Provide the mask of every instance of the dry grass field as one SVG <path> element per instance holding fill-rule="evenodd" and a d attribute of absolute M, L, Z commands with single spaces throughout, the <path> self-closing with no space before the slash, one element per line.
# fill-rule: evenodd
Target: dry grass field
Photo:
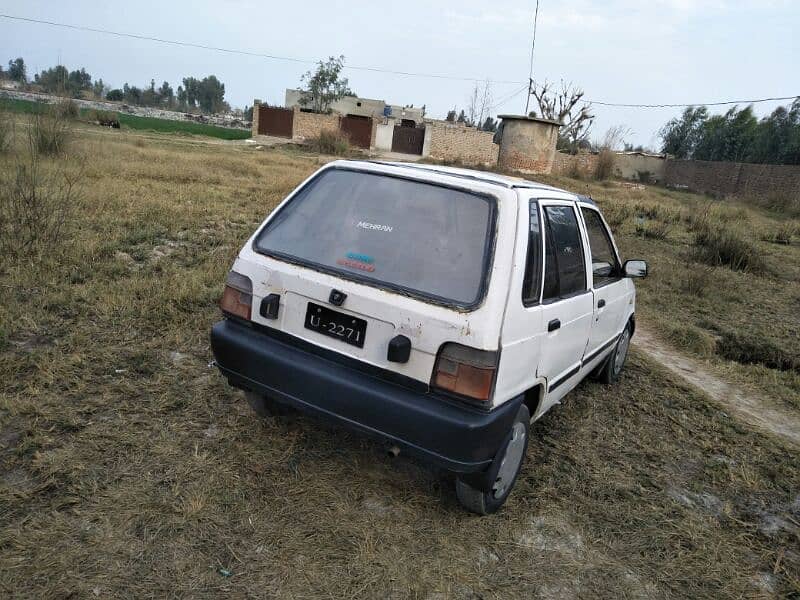
<path fill-rule="evenodd" d="M 611 388 L 586 382 L 533 427 L 525 468 L 506 507 L 495 516 L 479 519 L 458 507 L 449 477 L 403 458 L 390 459 L 379 445 L 295 415 L 259 421 L 212 367 L 208 338 L 223 280 L 239 246 L 278 201 L 323 161 L 317 157 L 279 150 L 259 151 L 233 144 L 207 144 L 161 135 L 138 136 L 78 131 L 66 158 L 43 159 L 42 169 L 78 173 L 70 214 L 53 245 L 0 256 L 0 595 L 37 598 L 93 597 L 468 598 L 774 598 L 800 596 L 800 453 L 779 439 L 756 432 L 640 354 L 633 353 L 621 382 Z M 761 241 L 783 223 L 773 214 L 736 205 L 708 209 L 712 223 L 723 222 L 752 241 L 764 263 L 750 272 L 696 262 L 694 240 L 707 199 L 653 188 L 638 191 L 613 182 L 589 187 L 619 231 L 623 255 L 649 259 L 653 275 L 640 284 L 640 321 L 744 386 L 765 388 L 774 401 L 799 408 L 797 372 L 800 247 Z M 0 176 L 8 187 L 23 148 L 0 155 Z M 553 180 L 566 187 L 585 191 L 585 182 Z M 732 360 L 739 337 L 748 355 Z"/>

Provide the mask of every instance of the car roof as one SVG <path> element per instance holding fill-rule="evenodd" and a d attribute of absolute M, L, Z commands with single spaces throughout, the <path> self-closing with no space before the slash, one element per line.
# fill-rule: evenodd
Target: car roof
<path fill-rule="evenodd" d="M 545 184 L 516 177 L 478 170 L 440 165 L 390 161 L 372 160 L 368 161 L 340 160 L 335 163 L 340 164 L 349 164 L 366 163 L 372 165 L 383 165 L 415 172 L 429 172 L 463 179 L 467 179 L 497 185 L 505 188 L 547 190 L 570 195 L 578 201 L 594 205 L 596 204 L 590 197 Z"/>
<path fill-rule="evenodd" d="M 450 167 L 443 165 L 434 165 L 418 163 L 381 160 L 337 160 L 329 165 L 355 165 L 359 164 L 380 165 L 402 169 L 417 173 L 422 172 L 432 173 L 497 185 L 505 188 L 520 189 L 546 190 L 572 196 L 576 201 L 597 206 L 596 202 L 589 196 L 573 192 L 542 183 L 508 175 L 458 167 Z"/>

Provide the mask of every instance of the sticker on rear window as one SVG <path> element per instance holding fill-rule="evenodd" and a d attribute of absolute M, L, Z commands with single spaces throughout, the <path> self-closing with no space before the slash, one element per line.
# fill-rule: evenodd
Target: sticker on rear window
<path fill-rule="evenodd" d="M 347 258 L 355 261 L 359 261 L 364 263 L 371 264 L 375 261 L 371 256 L 364 254 L 352 252 L 348 252 L 346 255 Z"/>
<path fill-rule="evenodd" d="M 375 266 L 372 264 L 367 264 L 367 263 L 349 258 L 341 258 L 336 261 L 338 265 L 339 265 L 366 272 L 372 272 L 375 270 Z"/>

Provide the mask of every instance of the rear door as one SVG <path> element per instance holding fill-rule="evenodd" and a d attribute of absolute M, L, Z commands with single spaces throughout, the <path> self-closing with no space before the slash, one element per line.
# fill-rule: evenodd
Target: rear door
<path fill-rule="evenodd" d="M 593 316 L 593 297 L 587 281 L 586 254 L 583 244 L 575 202 L 552 200 L 541 200 L 543 230 L 545 242 L 544 275 L 542 298 L 542 325 L 545 335 L 543 342 L 538 374 L 548 380 L 548 394 L 556 392 L 578 374 L 591 328 Z"/>
<path fill-rule="evenodd" d="M 598 210 L 582 204 L 580 210 L 585 226 L 591 259 L 591 281 L 594 300 L 594 317 L 584 360 L 589 362 L 608 349 L 615 341 L 622 328 L 628 301 L 627 287 L 622 275 L 622 269 L 609 231 Z"/>
<path fill-rule="evenodd" d="M 242 251 L 233 268 L 253 279 L 253 321 L 330 350 L 429 383 L 436 356 L 443 343 L 454 342 L 480 349 L 497 350 L 505 296 L 490 289 L 504 290 L 513 256 L 513 236 L 497 236 L 495 231 L 514 230 L 516 223 L 516 199 L 513 192 L 488 183 L 470 183 L 469 189 L 460 180 L 431 173 L 411 178 L 408 169 L 359 163 L 358 167 L 328 166 L 313 177 L 277 209 Z M 412 342 L 409 361 L 401 363 L 388 360 L 389 342 L 401 335 Z M 270 317 L 260 310 L 272 295 L 279 298 L 278 316 Z"/>

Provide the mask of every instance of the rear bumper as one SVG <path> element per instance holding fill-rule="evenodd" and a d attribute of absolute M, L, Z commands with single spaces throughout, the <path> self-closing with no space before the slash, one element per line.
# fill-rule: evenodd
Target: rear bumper
<path fill-rule="evenodd" d="M 522 400 L 520 396 L 489 412 L 466 406 L 430 393 L 426 388 L 417 390 L 389 381 L 376 372 L 365 372 L 336 358 L 335 354 L 315 349 L 301 340 L 283 335 L 277 337 L 232 320 L 224 320 L 214 325 L 211 332 L 211 344 L 218 367 L 231 385 L 265 394 L 303 411 L 399 446 L 407 452 L 448 470 L 458 473 L 478 473 L 488 467 L 509 432 Z"/>

